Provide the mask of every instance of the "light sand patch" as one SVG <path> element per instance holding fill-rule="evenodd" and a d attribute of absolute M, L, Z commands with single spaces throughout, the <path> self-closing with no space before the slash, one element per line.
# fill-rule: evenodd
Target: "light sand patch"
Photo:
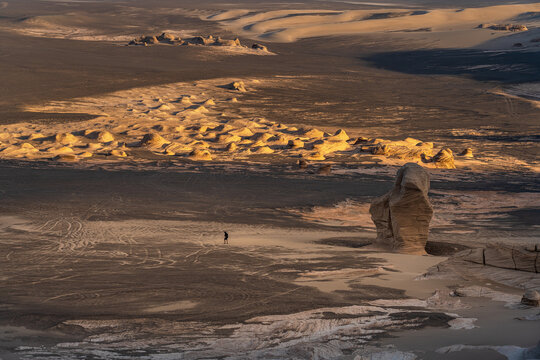
<path fill-rule="evenodd" d="M 144 312 L 151 313 L 167 313 L 180 311 L 189 309 L 194 308 L 197 304 L 196 302 L 190 301 L 179 301 L 177 302 L 169 303 L 157 306 L 155 306 L 145 309 Z"/>
<path fill-rule="evenodd" d="M 431 280 L 417 281 L 418 276 L 426 272 L 429 268 L 438 264 L 447 259 L 443 257 L 427 256 L 420 256 L 403 254 L 385 253 L 378 253 L 376 257 L 384 259 L 388 263 L 388 267 L 395 271 L 386 271 L 379 276 L 375 277 L 366 276 L 359 279 L 357 282 L 363 285 L 372 285 L 384 287 L 389 287 L 404 290 L 407 296 L 418 298 L 428 298 L 432 293 L 434 286 L 440 286 L 445 283 L 450 284 L 450 281 L 440 280 Z M 427 287 L 425 281 L 432 281 Z"/>
<path fill-rule="evenodd" d="M 477 297 L 481 297 L 488 298 L 495 301 L 505 302 L 505 306 L 510 308 L 514 307 L 519 306 L 521 299 L 520 295 L 511 294 L 491 289 L 487 287 L 479 286 L 470 286 L 468 287 L 460 288 L 456 291 L 462 296 Z"/>
<path fill-rule="evenodd" d="M 380 267 L 376 267 L 371 269 L 347 269 L 312 271 L 301 273 L 294 283 L 304 286 L 313 286 L 324 292 L 331 292 L 339 290 L 346 290 L 350 289 L 349 284 L 359 277 L 366 276 L 372 276 L 384 273 L 384 270 Z"/>

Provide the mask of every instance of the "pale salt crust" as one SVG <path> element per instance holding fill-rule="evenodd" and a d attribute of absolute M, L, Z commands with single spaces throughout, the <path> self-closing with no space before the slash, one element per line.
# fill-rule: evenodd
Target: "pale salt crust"
<path fill-rule="evenodd" d="M 98 335 L 90 335 L 80 342 L 74 343 L 61 343 L 49 350 L 30 347 L 18 347 L 18 352 L 29 357 L 38 357 L 52 351 L 58 355 L 91 354 L 114 359 L 124 358 L 121 352 L 132 349 L 135 344 L 143 359 L 176 359 L 219 358 L 236 359 L 259 358 L 304 358 L 333 359 L 342 357 L 344 349 L 351 352 L 354 358 L 357 354 L 361 360 L 365 356 L 392 356 L 392 358 L 415 359 L 414 353 L 403 353 L 393 348 L 375 348 L 365 345 L 370 341 L 395 329 L 415 328 L 421 324 L 421 319 L 413 316 L 408 320 L 392 317 L 397 313 L 429 313 L 424 310 L 413 310 L 372 306 L 349 306 L 324 308 L 284 315 L 275 315 L 255 317 L 242 323 L 219 326 L 211 326 L 196 322 L 178 322 L 160 319 L 102 320 L 67 320 L 63 324 L 79 326 Z M 168 349 L 168 353 L 152 354 L 152 349 L 158 347 Z M 232 334 L 227 337 L 220 337 L 215 334 L 229 330 Z M 160 337 L 149 339 L 147 333 L 160 334 Z M 144 333 L 139 332 L 141 327 L 145 329 Z"/>
<path fill-rule="evenodd" d="M 427 167 L 436 167 L 440 164 L 422 160 L 424 156 L 428 159 L 442 149 L 431 143 L 412 138 L 396 141 L 372 138 L 358 142 L 353 136 L 358 130 L 328 129 L 321 130 L 302 125 L 292 126 L 259 117 L 242 106 L 242 95 L 246 92 L 256 92 L 258 87 L 300 81 L 296 78 L 235 79 L 231 78 L 199 81 L 195 83 L 177 83 L 166 85 L 132 89 L 99 96 L 28 106 L 22 110 L 33 112 L 80 113 L 96 115 L 95 119 L 86 121 L 44 125 L 27 123 L 17 123 L 0 127 L 0 159 L 71 161 L 89 165 L 98 163 L 123 162 L 135 166 L 160 159 L 176 162 L 195 161 L 258 163 L 295 162 L 301 159 L 309 161 L 348 161 L 362 165 L 402 165 L 408 162 L 415 162 Z M 456 167 L 466 166 L 481 170 L 516 168 L 515 159 L 502 158 L 495 160 L 491 157 L 484 162 L 481 155 L 474 158 L 456 157 Z M 379 146 L 385 148 L 385 155 L 371 155 L 370 149 Z M 235 91 L 228 88 L 235 82 L 243 85 Z M 523 163 L 524 170 L 531 171 L 531 167 Z"/>

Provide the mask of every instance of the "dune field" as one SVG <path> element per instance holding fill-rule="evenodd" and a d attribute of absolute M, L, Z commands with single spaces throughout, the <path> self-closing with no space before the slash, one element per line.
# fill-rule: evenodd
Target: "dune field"
<path fill-rule="evenodd" d="M 540 3 L 531 4 L 517 4 L 470 8 L 444 9 L 399 9 L 385 8 L 378 10 L 347 10 L 343 11 L 297 10 L 278 10 L 261 12 L 230 10 L 206 17 L 207 20 L 218 21 L 226 27 L 237 33 L 267 41 L 284 42 L 292 42 L 303 38 L 347 35 L 382 32 L 422 32 L 453 33 L 453 39 L 439 41 L 438 46 L 447 47 L 450 41 L 464 47 L 476 45 L 498 36 L 492 30 L 497 29 L 496 24 L 508 24 L 519 19 L 538 27 Z M 530 37 L 528 47 L 539 47 L 533 38 L 540 34 L 534 29 L 528 34 Z M 521 31 L 527 29 L 517 27 L 511 31 Z"/>
<path fill-rule="evenodd" d="M 286 2 L 190 2 L 182 0 L 124 1 L 0 1 L 0 200 L 0 359 L 382 359 L 540 359 L 540 189 L 538 178 L 540 167 L 540 3 L 496 0 L 465 0 L 450 4 L 435 0 L 395 2 L 316 1 Z"/>

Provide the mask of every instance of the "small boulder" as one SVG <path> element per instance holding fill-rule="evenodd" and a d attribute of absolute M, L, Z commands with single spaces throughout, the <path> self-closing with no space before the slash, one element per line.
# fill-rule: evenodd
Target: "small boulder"
<path fill-rule="evenodd" d="M 354 141 L 354 145 L 365 144 L 369 141 L 369 139 L 365 137 L 359 136 L 361 137 L 359 137 Z"/>
<path fill-rule="evenodd" d="M 223 46 L 240 47 L 241 45 L 240 41 L 237 37 L 233 40 L 222 39 L 219 37 L 215 40 L 214 44 L 216 45 Z"/>
<path fill-rule="evenodd" d="M 59 133 L 55 135 L 55 140 L 57 143 L 66 145 L 75 143 L 78 141 L 77 137 L 70 133 Z"/>
<path fill-rule="evenodd" d="M 267 47 L 263 45 L 258 43 L 254 43 L 252 46 L 252 49 L 265 52 L 268 52 L 268 48 Z"/>
<path fill-rule="evenodd" d="M 454 156 L 452 150 L 449 148 L 442 148 L 431 160 L 431 162 L 433 162 L 437 168 L 455 169 L 456 167 L 454 161 Z"/>
<path fill-rule="evenodd" d="M 165 41 L 172 42 L 176 40 L 176 38 L 174 35 L 167 33 L 164 32 L 156 38 L 158 39 L 156 40 L 161 41 Z"/>
<path fill-rule="evenodd" d="M 155 44 L 159 43 L 159 42 L 156 36 L 145 36 L 144 38 L 143 36 L 142 42 L 145 44 Z"/>
<path fill-rule="evenodd" d="M 109 156 L 122 157 L 127 157 L 127 153 L 125 151 L 116 149 L 112 149 L 108 154 Z"/>
<path fill-rule="evenodd" d="M 292 149 L 303 148 L 304 146 L 304 142 L 298 139 L 294 139 L 296 140 L 289 140 L 288 143 L 288 147 Z"/>
<path fill-rule="evenodd" d="M 74 162 L 78 160 L 76 155 L 72 154 L 57 154 L 53 159 L 57 161 L 70 162 Z"/>
<path fill-rule="evenodd" d="M 106 143 L 111 142 L 115 140 L 113 135 L 110 132 L 106 131 L 92 131 L 86 136 L 91 139 L 95 139 L 100 142 L 102 143 Z"/>
<path fill-rule="evenodd" d="M 309 129 L 311 130 L 304 131 L 303 135 L 310 138 L 314 138 L 318 139 L 323 137 L 326 134 L 322 131 L 317 129 Z"/>
<path fill-rule="evenodd" d="M 158 134 L 154 133 L 147 133 L 149 134 L 145 134 L 140 142 L 140 146 L 159 147 L 163 146 L 164 144 L 168 143 L 165 139 Z"/>
<path fill-rule="evenodd" d="M 349 140 L 349 137 L 345 131 L 346 130 L 340 129 L 336 131 L 334 135 L 329 138 L 330 140 L 334 140 L 345 141 Z"/>
<path fill-rule="evenodd" d="M 197 36 L 188 40 L 187 40 L 189 44 L 200 45 L 209 45 L 215 42 L 215 40 L 212 35 L 210 35 L 206 38 L 201 36 Z"/>
<path fill-rule="evenodd" d="M 236 81 L 227 85 L 227 87 L 228 89 L 237 91 L 241 92 L 245 92 L 247 91 L 245 85 L 243 81 Z"/>
<path fill-rule="evenodd" d="M 466 157 L 469 158 L 473 158 L 473 153 L 471 148 L 466 148 L 466 149 L 462 151 L 459 155 L 460 156 Z"/>
<path fill-rule="evenodd" d="M 324 175 L 329 175 L 331 172 L 331 166 L 330 164 L 326 164 L 319 167 L 317 171 L 317 174 Z"/>
<path fill-rule="evenodd" d="M 195 149 L 189 154 L 189 158 L 193 160 L 204 161 L 208 161 L 212 160 L 212 157 L 209 151 L 207 150 L 199 149 Z"/>
<path fill-rule="evenodd" d="M 539 307 L 540 305 L 540 294 L 539 292 L 535 290 L 529 289 L 524 294 L 521 300 L 521 303 L 525 305 L 530 306 Z"/>
<path fill-rule="evenodd" d="M 236 152 L 237 148 L 237 147 L 236 143 L 232 142 L 230 143 L 226 146 L 226 150 L 230 153 Z"/>

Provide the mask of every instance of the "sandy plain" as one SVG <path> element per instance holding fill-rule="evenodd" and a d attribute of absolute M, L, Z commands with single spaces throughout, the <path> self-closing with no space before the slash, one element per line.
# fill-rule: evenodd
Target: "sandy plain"
<path fill-rule="evenodd" d="M 538 3 L 514 5 L 493 1 L 447 4 L 437 2 L 377 3 L 336 2 L 199 4 L 172 2 L 5 1 L 0 9 L 2 84 L 0 88 L 1 238 L 0 353 L 1 359 L 139 358 L 143 359 L 256 358 L 379 359 L 534 358 L 540 331 L 538 310 L 518 304 L 525 289 L 540 289 L 539 274 L 449 262 L 458 250 L 498 243 L 526 246 L 539 243 L 538 83 L 540 74 L 537 41 Z M 397 168 L 410 160 L 424 165 L 432 176 L 431 200 L 435 210 L 429 237 L 433 255 L 419 256 L 384 253 L 368 245 L 376 236 L 367 210 L 372 199 L 390 190 Z M 217 46 L 125 46 L 131 38 L 166 31 L 185 37 L 210 34 L 228 39 L 238 36 L 243 44 L 263 43 L 275 56 Z M 447 146 L 455 152 L 455 169 L 440 168 L 428 159 Z M 530 30 L 517 33 L 476 28 L 481 23 L 526 23 Z M 381 142 L 398 150 L 383 156 L 370 151 Z M 223 245 L 223 230 L 230 233 L 230 245 Z M 456 155 L 471 147 L 473 158 Z M 246 92 L 228 87 L 242 81 Z M 297 160 L 306 160 L 307 168 L 298 168 Z M 319 170 L 331 164 L 330 174 Z"/>

